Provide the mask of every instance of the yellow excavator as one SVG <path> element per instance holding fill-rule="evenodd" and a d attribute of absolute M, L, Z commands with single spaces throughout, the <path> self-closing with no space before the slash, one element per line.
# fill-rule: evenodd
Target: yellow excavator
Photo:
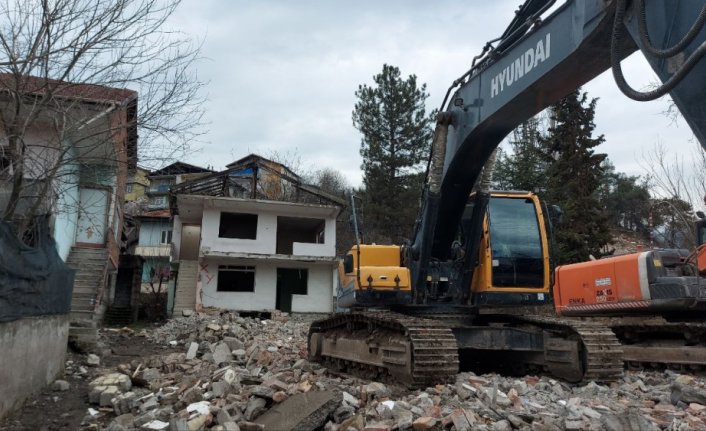
<path fill-rule="evenodd" d="M 447 93 L 437 120 L 420 213 L 409 246 L 357 244 L 346 255 L 339 273 L 338 306 L 347 310 L 311 323 L 308 346 L 310 359 L 371 378 L 389 378 L 415 388 L 453 380 L 461 362 L 479 367 L 503 365 L 513 372 L 539 371 L 573 382 L 585 380 L 612 381 L 622 374 L 624 362 L 641 362 L 640 348 L 651 346 L 649 361 L 671 366 L 706 366 L 706 327 L 703 310 L 706 297 L 706 248 L 691 254 L 675 250 L 656 250 L 584 264 L 561 266 L 552 271 L 550 248 L 553 214 L 533 193 L 491 191 L 480 181 L 484 167 L 499 143 L 514 127 L 611 67 L 618 87 L 631 99 L 648 101 L 669 93 L 702 145 L 706 147 L 706 60 L 706 6 L 703 1 L 613 0 L 569 0 L 548 14 L 554 0 L 527 0 L 502 36 L 488 43 L 467 72 L 457 79 Z M 636 91 L 627 84 L 620 69 L 620 61 L 639 48 L 664 84 L 647 92 Z"/>

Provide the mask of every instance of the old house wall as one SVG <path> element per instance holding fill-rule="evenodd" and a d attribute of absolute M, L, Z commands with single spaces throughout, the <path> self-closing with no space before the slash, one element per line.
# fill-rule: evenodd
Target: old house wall
<path fill-rule="evenodd" d="M 278 214 L 263 212 L 258 212 L 256 239 L 219 238 L 219 231 L 221 212 L 229 212 L 216 209 L 207 209 L 203 211 L 201 249 L 212 252 L 231 253 L 277 254 L 277 231 L 278 225 L 277 217 L 286 214 Z M 319 244 L 294 242 L 292 255 L 299 256 L 335 257 L 335 219 L 329 218 L 325 220 L 324 242 Z"/>
<path fill-rule="evenodd" d="M 80 197 L 78 184 L 80 177 L 80 167 L 78 163 L 74 162 L 64 164 L 60 169 L 59 177 L 64 179 L 63 184 L 59 185 L 58 190 L 59 190 L 54 218 L 53 232 L 58 252 L 62 260 L 66 261 L 68 257 L 75 240 L 77 229 L 78 209 L 78 205 Z M 67 154 L 68 159 L 73 158 L 73 150 Z"/>
<path fill-rule="evenodd" d="M 0 385 L 3 394 L 0 398 L 0 418 L 21 405 L 23 401 L 60 376 L 63 371 L 68 339 L 69 325 L 68 314 L 61 314 L 33 317 L 27 317 L 13 321 L 0 323 L 0 351 L 2 355 L 0 370 Z"/>
<path fill-rule="evenodd" d="M 276 215 L 267 213 L 259 213 L 257 223 L 256 239 L 219 238 L 219 231 L 221 210 L 207 209 L 203 211 L 201 242 L 201 249 L 226 253 L 242 253 L 275 254 L 276 250 L 276 235 L 277 219 Z"/>
<path fill-rule="evenodd" d="M 297 262 L 283 264 L 264 261 L 246 260 L 232 260 L 202 259 L 199 274 L 202 292 L 202 302 L 204 306 L 246 311 L 269 310 L 276 308 L 277 292 L 277 268 L 287 268 L 304 269 L 308 271 L 307 294 L 292 295 L 292 312 L 330 312 L 332 308 L 332 284 L 331 267 L 327 265 L 308 265 Z M 254 267 L 255 273 L 255 284 L 253 292 L 221 292 L 217 290 L 218 285 L 219 265 L 233 265 Z"/>

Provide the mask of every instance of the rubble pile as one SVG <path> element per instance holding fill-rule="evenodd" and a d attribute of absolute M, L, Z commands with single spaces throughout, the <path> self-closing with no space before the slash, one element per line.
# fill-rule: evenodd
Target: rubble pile
<path fill-rule="evenodd" d="M 109 431 L 145 430 L 196 431 L 268 430 L 273 431 L 324 429 L 328 431 L 437 430 L 539 431 L 562 430 L 677 430 L 706 429 L 706 382 L 703 378 L 671 372 L 626 372 L 622 381 L 607 386 L 598 384 L 572 385 L 546 377 L 505 377 L 492 374 L 478 375 L 468 372 L 459 373 L 455 383 L 411 391 L 395 385 L 363 380 L 328 370 L 306 360 L 306 336 L 311 317 L 276 315 L 269 319 L 245 318 L 233 313 L 210 314 L 195 313 L 188 317 L 175 319 L 144 334 L 156 343 L 180 347 L 181 351 L 132 360 L 106 372 L 90 382 L 90 401 L 94 406 L 84 420 L 87 425 L 100 423 Z"/>

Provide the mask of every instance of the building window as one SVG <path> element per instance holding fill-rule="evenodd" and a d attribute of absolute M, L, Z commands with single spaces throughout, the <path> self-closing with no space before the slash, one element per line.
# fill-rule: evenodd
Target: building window
<path fill-rule="evenodd" d="M 172 230 L 162 230 L 161 233 L 161 244 L 168 244 L 172 242 Z"/>
<path fill-rule="evenodd" d="M 316 243 L 320 244 L 325 243 L 325 220 L 321 219 L 277 216 L 276 247 L 276 254 L 293 254 L 293 243 Z"/>
<path fill-rule="evenodd" d="M 241 266 L 219 265 L 217 291 L 222 292 L 254 292 L 255 284 L 255 267 L 249 266 Z"/>
<path fill-rule="evenodd" d="M 161 207 L 166 206 L 166 196 L 157 196 L 151 198 L 151 205 L 154 206 L 159 206 Z"/>
<path fill-rule="evenodd" d="M 256 239 L 258 216 L 255 214 L 233 213 L 222 212 L 220 216 L 219 235 L 220 238 L 249 239 Z"/>
<path fill-rule="evenodd" d="M 133 191 L 133 184 L 126 184 L 125 191 L 127 193 L 132 193 Z"/>

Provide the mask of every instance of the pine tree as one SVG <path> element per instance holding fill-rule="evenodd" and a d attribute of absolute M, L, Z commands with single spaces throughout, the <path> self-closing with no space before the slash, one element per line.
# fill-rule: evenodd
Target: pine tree
<path fill-rule="evenodd" d="M 595 128 L 594 117 L 597 99 L 588 100 L 587 94 L 576 90 L 553 106 L 551 115 L 556 125 L 549 128 L 547 138 L 540 138 L 548 164 L 546 200 L 562 208 L 564 215 L 562 225 L 556 229 L 555 238 L 556 242 L 555 255 L 558 263 L 578 262 L 588 260 L 590 255 L 600 257 L 602 248 L 611 240 L 607 217 L 601 207 L 598 197 L 598 192 L 604 173 L 601 163 L 607 158 L 605 154 L 595 153 L 594 148 L 604 141 L 604 136 L 592 137 Z"/>
<path fill-rule="evenodd" d="M 516 190 L 543 191 L 546 186 L 546 173 L 547 165 L 540 142 L 540 127 L 539 120 L 535 117 L 528 120 L 515 129 L 510 140 L 510 152 L 500 151 L 494 169 L 493 177 L 496 188 L 503 190 Z"/>
<path fill-rule="evenodd" d="M 418 87 L 416 75 L 411 75 L 405 80 L 401 78 L 399 68 L 384 64 L 382 72 L 374 77 L 374 86 L 361 84 L 355 94 L 358 99 L 352 114 L 353 125 L 363 134 L 360 153 L 363 158 L 364 210 L 368 241 L 376 236 L 397 242 L 409 237 L 416 217 L 423 179 L 421 171 L 428 156 L 434 113 L 427 115 L 424 102 L 428 97 L 425 83 Z"/>

